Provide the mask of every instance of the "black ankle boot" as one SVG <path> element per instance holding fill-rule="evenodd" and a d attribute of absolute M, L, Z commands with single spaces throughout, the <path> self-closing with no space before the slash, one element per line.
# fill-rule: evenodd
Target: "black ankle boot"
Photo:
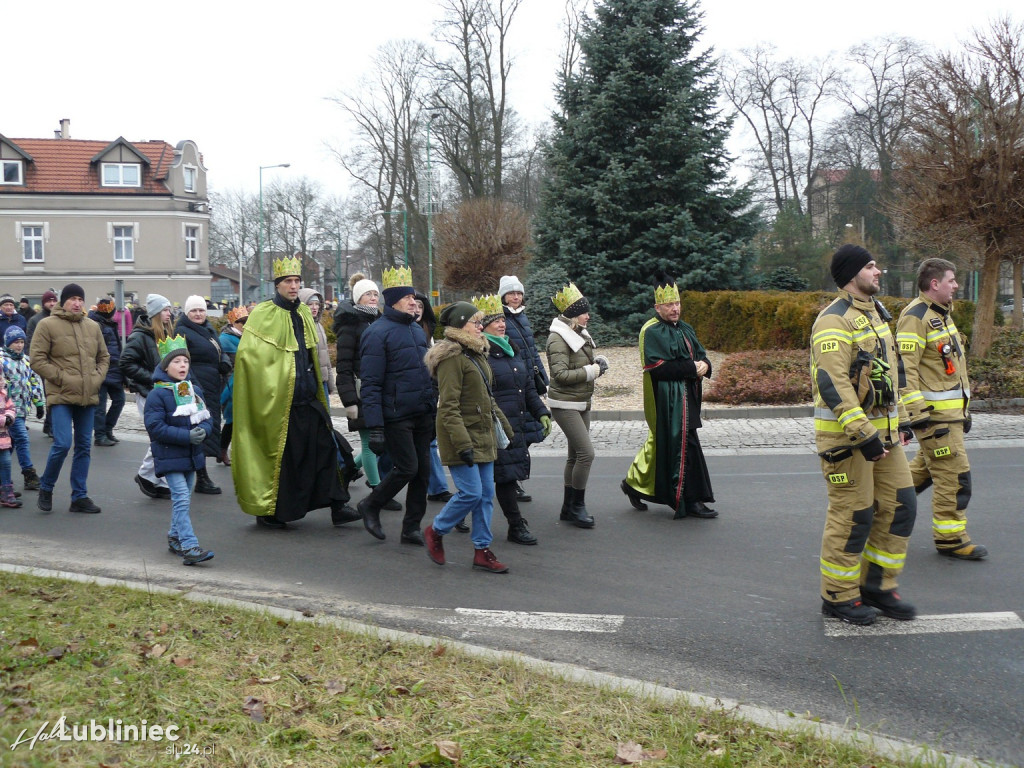
<path fill-rule="evenodd" d="M 574 526 L 582 528 L 593 528 L 595 524 L 594 518 L 588 514 L 585 504 L 585 489 L 572 489 L 572 501 L 570 509 L 570 521 Z"/>
<path fill-rule="evenodd" d="M 572 519 L 571 509 L 573 489 L 569 486 L 564 486 L 564 492 L 563 503 L 560 512 L 560 520 L 568 521 Z"/>
<path fill-rule="evenodd" d="M 205 494 L 209 494 L 213 495 L 222 493 L 221 488 L 214 484 L 205 468 L 196 471 L 196 479 L 195 492 Z"/>

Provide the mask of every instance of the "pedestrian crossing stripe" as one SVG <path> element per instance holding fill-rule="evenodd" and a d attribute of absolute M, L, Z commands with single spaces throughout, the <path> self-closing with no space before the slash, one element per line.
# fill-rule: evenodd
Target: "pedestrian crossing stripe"
<path fill-rule="evenodd" d="M 920 615 L 915 620 L 903 621 L 880 617 L 873 625 L 859 626 L 845 623 L 838 619 L 829 618 L 824 620 L 824 632 L 826 637 L 844 637 L 956 633 L 965 632 L 1008 630 L 1024 630 L 1024 620 L 1016 612 L 987 612 L 983 613 L 961 613 L 934 615 Z"/>
<path fill-rule="evenodd" d="M 466 624 L 509 627 L 539 630 L 602 633 L 617 632 L 625 622 L 625 615 L 612 615 L 540 612 L 526 612 L 456 608 L 454 617 L 440 622 L 446 624 Z"/>

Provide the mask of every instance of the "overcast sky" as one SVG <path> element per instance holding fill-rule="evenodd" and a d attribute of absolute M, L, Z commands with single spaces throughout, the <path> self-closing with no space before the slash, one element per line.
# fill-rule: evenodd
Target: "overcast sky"
<path fill-rule="evenodd" d="M 291 168 L 264 171 L 264 182 L 308 176 L 321 182 L 326 194 L 344 194 L 350 180 L 325 149 L 325 141 L 345 142 L 345 126 L 340 110 L 326 99 L 354 86 L 377 48 L 390 39 L 413 38 L 427 42 L 439 5 L 434 0 L 392 0 L 388 2 L 291 0 L 273 6 L 216 0 L 199 3 L 158 3 L 135 0 L 48 0 L 5 7 L 4 49 L 6 93 L 0 105 L 0 133 L 11 138 L 51 138 L 62 117 L 71 119 L 71 138 L 103 140 L 194 140 L 204 156 L 212 188 L 257 190 L 260 166 L 288 162 Z M 862 0 L 857 3 L 823 3 L 817 0 L 709 0 L 703 4 L 706 41 L 721 54 L 762 43 L 774 43 L 784 56 L 817 57 L 883 35 L 900 34 L 947 48 L 999 14 L 1011 14 L 1011 3 L 1001 0 Z M 529 122 L 542 122 L 553 108 L 552 86 L 561 40 L 562 0 L 524 0 L 509 37 L 514 57 L 511 103 Z"/>

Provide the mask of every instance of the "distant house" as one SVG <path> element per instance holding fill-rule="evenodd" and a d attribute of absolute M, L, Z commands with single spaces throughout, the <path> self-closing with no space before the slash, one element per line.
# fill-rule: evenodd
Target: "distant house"
<path fill-rule="evenodd" d="M 0 283 L 3 290 L 37 303 L 43 291 L 76 281 L 85 289 L 87 304 L 113 291 L 119 280 L 128 299 L 134 294 L 142 302 L 147 293 L 158 292 L 179 303 L 191 294 L 210 296 L 211 279 L 208 261 L 209 209 L 205 166 L 196 144 L 188 139 L 173 146 L 163 141 L 71 140 L 69 120 L 63 120 L 53 139 L 0 137 Z"/>
<path fill-rule="evenodd" d="M 808 209 L 811 221 L 812 230 L 815 236 L 832 234 L 849 223 L 860 230 L 863 225 L 862 221 L 846 221 L 850 214 L 841 214 L 838 209 L 839 191 L 852 169 L 831 169 L 820 166 L 813 171 L 808 187 Z M 869 171 L 872 181 L 879 182 L 881 178 L 880 171 L 873 169 Z M 842 217 L 843 221 L 837 221 L 837 216 Z"/>

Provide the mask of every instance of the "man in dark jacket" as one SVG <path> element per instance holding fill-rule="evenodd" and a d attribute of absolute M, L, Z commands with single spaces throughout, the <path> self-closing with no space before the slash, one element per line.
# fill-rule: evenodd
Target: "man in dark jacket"
<path fill-rule="evenodd" d="M 24 353 L 25 357 L 29 358 L 32 339 L 36 328 L 41 321 L 50 315 L 52 310 L 57 304 L 57 293 L 52 289 L 44 292 L 41 299 L 42 309 L 27 321 L 26 334 L 26 341 Z M 47 436 L 52 437 L 51 413 L 49 408 L 46 408 L 43 426 L 43 433 Z M 45 380 L 44 383 L 44 393 L 45 391 Z"/>
<path fill-rule="evenodd" d="M 46 383 L 47 404 L 52 410 L 54 440 L 40 484 L 37 504 L 42 511 L 51 511 L 53 489 L 74 438 L 74 453 L 70 476 L 72 491 L 71 512 L 98 513 L 102 510 L 88 497 L 86 485 L 90 462 L 94 408 L 98 399 L 98 392 L 107 372 L 109 357 L 100 328 L 83 313 L 84 291 L 79 285 L 71 283 L 62 288 L 60 305 L 37 327 L 29 365 Z"/>
<path fill-rule="evenodd" d="M 431 378 L 423 362 L 427 349 L 426 335 L 415 319 L 417 307 L 409 268 L 387 269 L 383 274 L 383 295 L 385 306 L 382 316 L 365 330 L 360 340 L 360 360 L 362 415 L 370 435 L 368 444 L 371 451 L 378 454 L 386 448 L 393 462 L 393 469 L 358 506 L 366 528 L 374 537 L 383 540 L 385 535 L 380 522 L 380 509 L 407 485 L 401 542 L 421 546 L 425 543 L 419 527 L 426 510 L 427 491 L 430 474 L 430 443 L 434 436 L 434 415 L 436 404 Z"/>
<path fill-rule="evenodd" d="M 17 327 L 24 331 L 27 331 L 27 324 L 25 318 L 16 311 L 16 303 L 14 297 L 8 294 L 0 295 L 0 339 L 9 327 Z"/>
<path fill-rule="evenodd" d="M 124 380 L 119 365 L 122 348 L 114 317 L 115 305 L 113 298 L 105 297 L 97 301 L 97 309 L 89 313 L 88 317 L 99 324 L 110 359 L 106 377 L 100 387 L 94 419 L 94 439 L 96 446 L 114 446 L 118 441 L 113 432 L 125 404 Z M 107 406 L 108 397 L 110 402 L 109 410 Z"/>

